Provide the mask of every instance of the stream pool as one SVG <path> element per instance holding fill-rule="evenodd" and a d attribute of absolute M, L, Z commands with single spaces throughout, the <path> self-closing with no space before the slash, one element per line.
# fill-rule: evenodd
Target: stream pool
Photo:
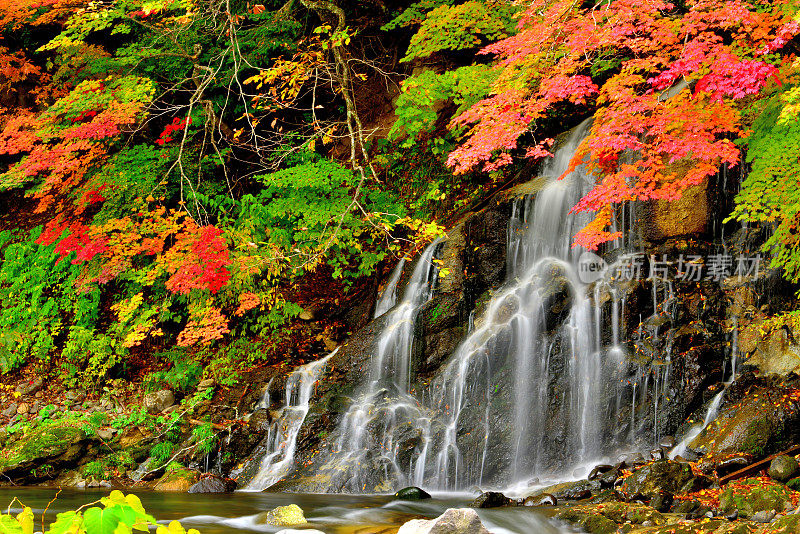
<path fill-rule="evenodd" d="M 257 514 L 282 505 L 297 504 L 304 510 L 310 528 L 315 528 L 329 534 L 379 534 L 395 532 L 395 528 L 409 519 L 436 517 L 449 507 L 465 507 L 474 497 L 464 494 L 435 494 L 433 499 L 414 502 L 393 500 L 391 496 L 367 495 L 309 494 L 238 492 L 231 494 L 200 494 L 152 492 L 135 489 L 131 491 L 139 496 L 147 512 L 163 522 L 179 519 L 185 528 L 196 528 L 203 534 L 262 532 L 276 532 L 282 528 L 257 524 L 254 520 Z M 569 532 L 566 528 L 549 520 L 542 510 L 521 507 L 477 510 L 483 522 L 491 532 L 499 534 L 555 534 Z M 10 502 L 16 497 L 35 511 L 37 531 L 40 527 L 41 513 L 56 494 L 56 489 L 33 487 L 1 487 L 0 492 L 0 505 L 5 513 Z M 48 510 L 46 522 L 53 521 L 56 513 L 77 508 L 108 494 L 111 490 L 86 490 L 64 489 Z M 19 511 L 19 504 L 11 509 Z"/>

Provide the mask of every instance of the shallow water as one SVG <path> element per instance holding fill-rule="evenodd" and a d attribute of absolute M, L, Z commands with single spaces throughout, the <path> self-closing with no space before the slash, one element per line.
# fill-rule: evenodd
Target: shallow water
<path fill-rule="evenodd" d="M 282 528 L 256 524 L 254 520 L 257 514 L 275 507 L 294 503 L 302 507 L 309 522 L 308 528 L 315 528 L 329 534 L 376 534 L 414 518 L 434 518 L 448 508 L 466 506 L 473 497 L 465 494 L 436 494 L 433 499 L 418 502 L 396 501 L 389 496 L 363 495 L 267 493 L 241 492 L 230 494 L 155 493 L 142 490 L 134 490 L 141 500 L 147 512 L 163 522 L 179 519 L 185 528 L 196 528 L 203 534 L 214 534 L 244 532 L 276 532 Z M 540 511 L 530 508 L 503 508 L 477 511 L 490 532 L 498 534 L 558 534 L 568 530 L 551 521 Z M 56 493 L 56 489 L 21 487 L 2 487 L 0 491 L 0 504 L 4 512 L 15 496 L 35 511 L 37 528 L 42 512 Z M 45 522 L 53 521 L 57 513 L 73 509 L 96 500 L 108 494 L 111 490 L 86 490 L 64 489 L 49 508 Z"/>

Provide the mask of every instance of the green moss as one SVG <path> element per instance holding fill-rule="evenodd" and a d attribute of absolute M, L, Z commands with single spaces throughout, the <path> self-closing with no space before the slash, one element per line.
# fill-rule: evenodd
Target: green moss
<path fill-rule="evenodd" d="M 774 427 L 772 422 L 765 418 L 753 420 L 747 427 L 745 436 L 742 442 L 741 450 L 752 454 L 758 457 L 765 455 L 767 451 L 768 443 L 774 431 Z"/>
<path fill-rule="evenodd" d="M 720 508 L 725 512 L 739 511 L 740 516 L 747 518 L 760 511 L 776 510 L 781 513 L 791 498 L 791 491 L 784 486 L 776 484 L 766 485 L 761 481 L 756 479 L 746 479 L 726 489 L 720 497 Z"/>
<path fill-rule="evenodd" d="M 4 449 L 0 455 L 0 470 L 12 468 L 40 458 L 48 458 L 61 455 L 68 451 L 71 446 L 86 438 L 84 432 L 80 429 L 64 423 L 53 423 L 34 429 L 23 437 Z"/>

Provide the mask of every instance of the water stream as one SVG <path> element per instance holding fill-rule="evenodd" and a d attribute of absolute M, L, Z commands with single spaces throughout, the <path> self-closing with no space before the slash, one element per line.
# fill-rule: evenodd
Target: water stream
<path fill-rule="evenodd" d="M 288 474 L 294 465 L 294 458 L 298 435 L 308 412 L 314 387 L 324 369 L 327 362 L 339 349 L 337 348 L 326 357 L 299 367 L 287 377 L 285 388 L 285 404 L 276 414 L 259 449 L 254 456 L 261 459 L 256 473 L 242 489 L 246 491 L 262 491 Z M 270 405 L 270 381 L 265 390 L 262 398 L 258 405 L 268 409 Z"/>

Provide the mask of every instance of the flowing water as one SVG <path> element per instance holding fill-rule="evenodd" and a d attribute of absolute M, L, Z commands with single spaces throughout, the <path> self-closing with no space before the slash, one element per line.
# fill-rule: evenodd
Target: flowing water
<path fill-rule="evenodd" d="M 358 532 L 378 532 L 395 527 L 413 518 L 434 518 L 449 508 L 466 506 L 471 497 L 464 495 L 434 495 L 433 499 L 418 502 L 394 501 L 389 496 L 284 494 L 275 493 L 197 494 L 153 492 L 134 490 L 140 498 L 146 511 L 165 524 L 172 520 L 179 520 L 185 528 L 196 528 L 203 534 L 221 534 L 262 532 L 273 533 L 286 528 L 269 526 L 259 522 L 258 514 L 280 506 L 296 504 L 302 508 L 309 523 L 306 527 L 317 529 L 327 534 L 354 534 Z M 546 510 L 519 507 L 500 510 L 477 510 L 483 523 L 495 534 L 557 534 L 569 531 L 547 520 Z M 38 531 L 43 511 L 59 490 L 43 488 L 0 487 L 0 505 L 5 510 L 14 497 L 33 509 Z M 46 523 L 53 521 L 57 513 L 71 510 L 107 495 L 109 490 L 63 490 L 49 507 L 46 516 Z M 12 508 L 12 513 L 18 513 L 22 509 Z"/>
<path fill-rule="evenodd" d="M 398 453 L 403 444 L 400 438 L 413 425 L 413 430 L 427 436 L 430 421 L 420 404 L 410 393 L 412 352 L 416 317 L 420 309 L 432 296 L 438 275 L 438 268 L 434 260 L 443 242 L 440 238 L 429 245 L 418 260 L 405 289 L 402 300 L 385 314 L 385 327 L 378 340 L 367 380 L 356 394 L 338 429 L 334 453 L 336 469 L 350 472 L 344 489 L 353 492 L 368 491 L 368 480 L 374 476 L 374 471 L 380 472 L 387 478 L 407 482 L 421 482 L 413 477 L 414 466 L 403 465 Z"/>
<path fill-rule="evenodd" d="M 324 369 L 327 362 L 339 350 L 338 348 L 324 358 L 299 367 L 287 377 L 285 389 L 285 404 L 276 414 L 268 429 L 267 435 L 254 457 L 260 458 L 256 474 L 242 489 L 248 491 L 262 491 L 288 474 L 294 465 L 294 457 L 298 435 L 308 412 L 314 387 Z M 265 408 L 270 406 L 270 381 L 258 406 Z"/>
<path fill-rule="evenodd" d="M 395 306 L 396 302 L 397 285 L 401 276 L 407 259 L 402 258 L 397 264 L 393 270 L 385 287 L 376 304 L 375 308 L 374 317 L 376 318 L 381 316 Z"/>

